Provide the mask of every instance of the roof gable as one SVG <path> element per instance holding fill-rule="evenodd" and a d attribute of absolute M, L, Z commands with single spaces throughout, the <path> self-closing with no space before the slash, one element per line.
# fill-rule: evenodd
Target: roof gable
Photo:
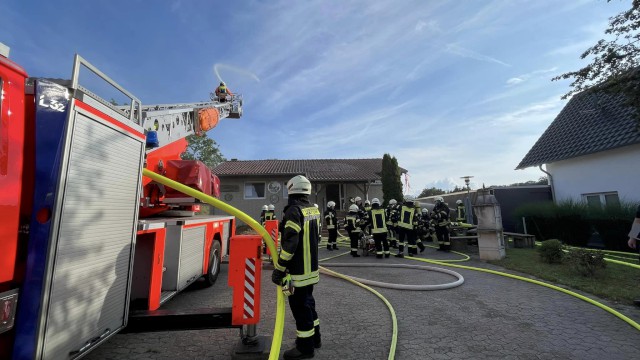
<path fill-rule="evenodd" d="M 382 163 L 382 158 L 372 159 L 320 159 L 298 160 L 257 160 L 241 161 L 235 160 L 227 161 L 219 165 L 212 170 L 218 177 L 231 176 L 250 176 L 263 175 L 267 176 L 290 175 L 304 174 L 311 181 L 373 181 L 381 179 Z M 400 168 L 401 172 L 408 172 L 404 169 Z"/>
<path fill-rule="evenodd" d="M 580 93 L 572 98 L 524 157 L 516 169 L 522 169 L 613 149 L 624 146 L 640 143 L 640 133 L 634 109 L 626 105 L 625 95 L 607 93 L 603 91 L 593 90 Z"/>

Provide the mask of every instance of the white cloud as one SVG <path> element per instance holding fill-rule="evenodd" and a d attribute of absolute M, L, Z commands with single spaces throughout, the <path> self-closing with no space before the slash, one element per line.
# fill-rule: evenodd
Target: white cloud
<path fill-rule="evenodd" d="M 524 82 L 525 80 L 521 78 L 515 77 L 507 80 L 507 84 L 510 85 L 515 85 Z"/>
<path fill-rule="evenodd" d="M 551 67 L 553 68 L 536 70 L 523 74 L 511 78 L 506 81 L 506 85 L 511 86 L 517 85 L 536 77 L 539 75 L 547 74 L 556 72 L 558 69 L 558 67 Z"/>

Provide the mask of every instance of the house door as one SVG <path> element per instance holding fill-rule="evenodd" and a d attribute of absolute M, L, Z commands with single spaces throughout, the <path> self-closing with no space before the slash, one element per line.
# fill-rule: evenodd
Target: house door
<path fill-rule="evenodd" d="M 326 198 L 327 202 L 330 201 L 334 201 L 336 204 L 336 208 L 337 210 L 341 210 L 341 204 L 340 197 L 339 184 L 327 184 L 326 187 Z"/>

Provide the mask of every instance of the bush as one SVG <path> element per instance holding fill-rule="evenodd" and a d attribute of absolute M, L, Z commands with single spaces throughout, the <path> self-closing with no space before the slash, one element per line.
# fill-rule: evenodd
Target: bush
<path fill-rule="evenodd" d="M 546 263 L 561 263 L 563 259 L 563 249 L 562 244 L 559 240 L 555 239 L 551 239 L 542 242 L 541 246 L 537 249 L 539 254 L 542 261 Z"/>
<path fill-rule="evenodd" d="M 592 277 L 599 269 L 603 269 L 606 267 L 606 263 L 604 259 L 604 253 L 600 251 L 594 251 L 583 249 L 575 249 L 570 251 L 566 257 L 572 268 L 582 275 Z"/>

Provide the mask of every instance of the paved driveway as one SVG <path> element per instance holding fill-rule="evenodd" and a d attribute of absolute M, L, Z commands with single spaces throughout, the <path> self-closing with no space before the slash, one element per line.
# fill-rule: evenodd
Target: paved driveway
<path fill-rule="evenodd" d="M 475 271 L 450 268 L 464 275 L 465 284 L 450 290 L 414 292 L 377 288 L 390 302 L 395 309 L 399 326 L 396 359 L 607 359 L 640 359 L 640 332 L 607 312 L 578 299 L 550 289 L 521 281 Z M 387 359 L 392 334 L 391 317 L 385 305 L 375 295 L 345 281 L 322 275 L 320 284 L 314 289 L 323 337 L 323 346 L 316 353 L 316 359 Z M 86 359 L 229 359 L 238 337 L 238 330 L 216 330 L 117 335 L 88 355 Z M 450 275 L 422 270 L 368 267 L 364 268 L 333 268 L 338 272 L 381 281 L 409 284 L 437 284 L 456 280 Z M 196 286 L 172 299 L 163 308 L 174 309 L 231 306 L 231 290 L 226 286 L 226 264 L 216 286 L 200 290 Z M 269 335 L 273 332 L 275 296 L 275 287 L 270 284 L 270 271 L 263 271 L 262 322 L 258 329 L 259 334 Z M 392 263 L 430 264 L 392 258 L 379 260 L 371 257 L 354 259 L 348 255 L 327 262 Z M 291 347 L 295 336 L 294 323 L 287 306 L 283 351 Z M 640 309 L 601 301 L 636 321 L 640 323 Z M 442 254 L 428 248 L 421 257 L 437 259 L 456 258 L 456 254 Z M 473 259 L 464 265 L 501 269 Z M 337 254 L 320 248 L 320 259 Z"/>

